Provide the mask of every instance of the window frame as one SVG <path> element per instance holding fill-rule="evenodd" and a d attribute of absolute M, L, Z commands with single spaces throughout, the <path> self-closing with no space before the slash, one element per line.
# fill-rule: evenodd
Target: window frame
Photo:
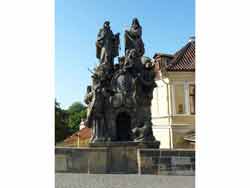
<path fill-rule="evenodd" d="M 195 88 L 195 83 L 193 81 L 189 81 L 183 80 L 185 81 L 173 81 L 171 85 L 172 95 L 172 107 L 174 116 L 185 116 L 189 115 L 191 116 L 196 114 L 191 113 L 190 108 L 190 96 L 189 89 L 190 85 L 194 85 Z M 183 85 L 184 95 L 184 113 L 181 114 L 177 113 L 176 104 L 175 93 L 176 88 L 174 87 L 177 85 Z"/>
<path fill-rule="evenodd" d="M 195 115 L 196 113 L 195 104 L 196 96 L 195 87 L 196 89 L 194 82 L 193 84 L 189 84 L 189 101 L 190 115 Z M 193 106 L 194 112 L 191 112 L 191 103 L 190 99 L 192 96 L 193 100 L 192 98 L 193 102 Z M 192 92 L 190 92 L 190 87 L 192 87 L 193 86 L 194 91 L 193 95 Z"/>

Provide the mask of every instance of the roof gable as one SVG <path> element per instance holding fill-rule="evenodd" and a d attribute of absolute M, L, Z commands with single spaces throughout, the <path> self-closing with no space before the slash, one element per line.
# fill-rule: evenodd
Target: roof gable
<path fill-rule="evenodd" d="M 182 48 L 174 54 L 174 58 L 166 65 L 166 70 L 169 71 L 195 71 L 195 41 L 190 41 Z"/>

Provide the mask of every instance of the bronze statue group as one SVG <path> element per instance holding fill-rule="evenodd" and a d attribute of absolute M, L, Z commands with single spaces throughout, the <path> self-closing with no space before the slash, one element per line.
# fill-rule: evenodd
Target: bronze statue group
<path fill-rule="evenodd" d="M 87 127 L 92 128 L 91 143 L 108 142 L 150 142 L 155 141 L 152 130 L 151 113 L 151 101 L 153 97 L 153 91 L 156 86 L 154 79 L 155 79 L 154 63 L 150 58 L 143 56 L 145 51 L 142 36 L 142 28 L 137 18 L 134 18 L 131 25 L 130 29 L 125 31 L 125 57 L 119 57 L 119 64 L 114 64 L 114 58 L 119 56 L 119 46 L 120 44 L 119 33 L 115 34 L 111 30 L 109 21 L 104 22 L 103 26 L 98 32 L 96 44 L 96 56 L 100 62 L 98 66 L 94 70 L 92 77 L 92 85 L 87 87 L 87 92 L 84 100 L 88 107 L 88 114 L 85 123 Z"/>

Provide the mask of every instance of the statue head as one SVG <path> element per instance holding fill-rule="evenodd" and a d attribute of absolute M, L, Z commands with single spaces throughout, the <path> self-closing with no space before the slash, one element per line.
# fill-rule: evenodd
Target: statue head
<path fill-rule="evenodd" d="M 145 64 L 145 68 L 148 69 L 152 68 L 153 67 L 151 62 L 149 61 L 148 60 Z"/>
<path fill-rule="evenodd" d="M 134 18 L 132 21 L 132 27 L 137 27 L 135 28 L 140 27 L 141 27 L 139 22 L 137 18 Z"/>
<path fill-rule="evenodd" d="M 154 67 L 154 63 L 153 62 L 149 57 L 143 56 L 141 58 L 142 65 L 143 64 L 146 69 L 150 69 Z"/>
<path fill-rule="evenodd" d="M 136 54 L 137 56 L 136 51 L 137 50 L 133 49 L 129 51 L 129 54 L 128 54 L 131 59 L 132 59 L 136 58 Z"/>
<path fill-rule="evenodd" d="M 109 29 L 110 27 L 110 22 L 109 21 L 105 21 L 103 27 Z"/>

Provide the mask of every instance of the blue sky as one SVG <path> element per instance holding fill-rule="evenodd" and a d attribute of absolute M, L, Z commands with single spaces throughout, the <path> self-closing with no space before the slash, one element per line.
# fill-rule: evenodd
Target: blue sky
<path fill-rule="evenodd" d="M 169 53 L 173 53 L 187 43 L 189 37 L 195 35 L 195 7 L 194 0 L 115 0 L 56 0 L 55 21 L 55 94 L 56 98 L 60 103 L 63 108 L 66 108 L 76 101 L 83 101 L 86 86 L 91 83 L 90 74 L 87 69 L 92 68 L 98 63 L 95 53 L 95 42 L 98 30 L 102 27 L 104 21 L 108 19 L 111 23 L 111 28 L 114 33 L 120 32 L 121 46 L 120 55 L 124 55 L 124 41 L 123 43 L 124 30 L 130 26 L 131 22 L 134 17 L 138 18 L 143 29 L 143 33 L 142 37 L 145 45 L 145 56 L 152 57 L 156 52 Z M 118 62 L 116 57 L 115 62 Z"/>

